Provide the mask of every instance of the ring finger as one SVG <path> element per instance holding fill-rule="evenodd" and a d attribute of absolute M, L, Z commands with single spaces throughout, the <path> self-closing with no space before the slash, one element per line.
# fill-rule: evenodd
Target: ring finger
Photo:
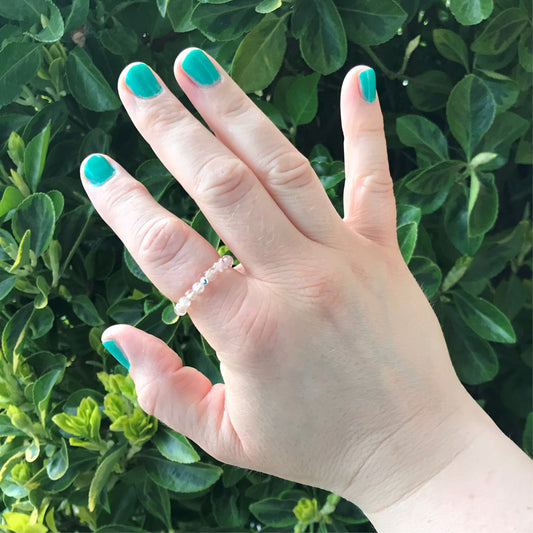
<path fill-rule="evenodd" d="M 82 182 L 89 198 L 106 223 L 114 230 L 144 272 L 160 291 L 173 301 L 177 301 L 204 273 L 219 257 L 215 249 L 192 228 L 158 204 L 143 185 L 131 176 L 117 163 L 107 156 L 95 154 L 86 159 L 81 166 Z M 231 270 L 224 273 L 224 284 L 215 283 L 216 289 L 209 287 L 209 299 L 198 298 L 191 309 L 191 313 L 197 312 L 202 313 L 202 308 L 207 304 L 213 309 L 221 308 L 226 303 L 228 294 L 232 294 L 232 300 L 237 301 L 243 298 L 246 290 L 242 280 L 242 275 L 235 271 Z"/>

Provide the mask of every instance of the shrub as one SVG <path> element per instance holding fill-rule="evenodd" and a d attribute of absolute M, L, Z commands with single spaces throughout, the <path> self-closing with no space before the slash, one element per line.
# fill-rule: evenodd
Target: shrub
<path fill-rule="evenodd" d="M 203 371 L 214 382 L 221 381 L 216 355 L 186 318 L 177 322 L 170 303 L 151 284 L 91 206 L 80 185 L 78 170 L 81 160 L 91 152 L 109 153 L 137 177 L 164 206 L 187 221 L 217 247 L 221 244 L 201 213 L 133 128 L 113 89 L 120 70 L 131 61 L 147 61 L 197 116 L 172 77 L 172 64 L 179 50 L 194 45 L 211 53 L 291 141 L 308 157 L 335 206 L 341 211 L 343 173 L 339 94 L 343 77 L 354 64 L 363 63 L 376 67 L 398 207 L 398 233 L 402 253 L 442 323 L 458 377 L 506 433 L 532 455 L 531 370 L 531 132 L 532 12 L 528 0 L 282 0 L 34 0 L 0 3 L 0 325 L 2 330 L 0 388 L 0 476 L 4 529 L 18 532 L 210 530 L 275 530 L 368 531 L 372 528 L 356 506 L 320 490 L 219 463 L 139 409 L 132 381 L 101 346 L 100 333 L 113 322 L 129 323 L 162 338 L 183 356 L 185 363 Z"/>

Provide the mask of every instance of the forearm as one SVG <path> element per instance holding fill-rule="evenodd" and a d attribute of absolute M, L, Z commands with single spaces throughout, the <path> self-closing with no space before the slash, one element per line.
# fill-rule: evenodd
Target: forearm
<path fill-rule="evenodd" d="M 412 489 L 395 502 L 382 509 L 364 510 L 379 533 L 471 533 L 475 532 L 492 533 L 524 533 L 533 531 L 533 462 L 519 447 L 503 434 L 490 418 L 479 408 L 479 413 L 471 424 L 478 431 L 473 439 L 441 470 Z M 420 457 L 421 462 L 426 459 Z"/>

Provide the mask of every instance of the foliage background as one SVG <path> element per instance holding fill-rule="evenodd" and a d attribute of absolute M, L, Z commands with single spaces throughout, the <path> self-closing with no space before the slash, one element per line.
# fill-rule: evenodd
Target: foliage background
<path fill-rule="evenodd" d="M 190 364 L 220 382 L 216 356 L 187 319 L 176 322 L 171 303 L 153 288 L 114 235 L 93 210 L 80 185 L 78 167 L 83 158 L 91 152 L 108 152 L 148 187 L 155 198 L 219 246 L 220 242 L 192 201 L 155 158 L 122 109 L 114 88 L 120 70 L 131 61 L 147 61 L 194 113 L 172 76 L 173 59 L 184 47 L 197 46 L 211 53 L 311 162 L 339 212 L 344 173 L 338 96 L 345 73 L 360 62 L 376 68 L 398 206 L 398 233 L 403 255 L 441 320 L 456 371 L 471 394 L 510 437 L 532 455 L 531 248 L 531 137 L 532 7 L 528 0 L 128 0 L 0 0 L 0 332 L 0 481 L 3 530 L 27 533 L 82 531 L 288 531 L 372 531 L 359 508 L 326 492 L 220 463 L 139 409 L 132 382 L 100 344 L 100 332 L 113 322 L 131 323 L 164 339 Z"/>

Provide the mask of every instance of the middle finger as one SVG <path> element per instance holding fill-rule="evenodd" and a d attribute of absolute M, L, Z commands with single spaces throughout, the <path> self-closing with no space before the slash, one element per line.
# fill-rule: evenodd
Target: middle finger
<path fill-rule="evenodd" d="M 266 275 L 279 267 L 280 262 L 290 257 L 303 241 L 302 236 L 280 209 L 250 169 L 196 119 L 145 64 L 139 63 L 129 66 L 121 75 L 119 81 L 119 95 L 135 126 L 147 141 L 161 161 L 194 199 L 224 242 L 246 267 L 247 271 L 258 276 Z"/>

